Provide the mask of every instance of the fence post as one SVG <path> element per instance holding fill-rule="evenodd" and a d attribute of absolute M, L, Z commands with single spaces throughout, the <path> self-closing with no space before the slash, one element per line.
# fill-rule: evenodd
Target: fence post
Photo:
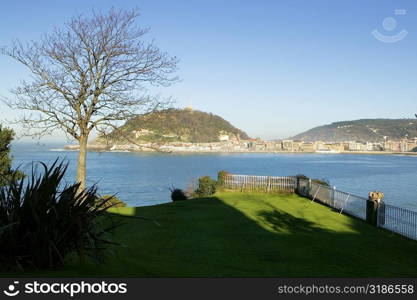
<path fill-rule="evenodd" d="M 383 200 L 382 199 L 379 203 L 377 219 L 377 226 L 384 225 L 385 223 L 385 204 Z"/>
<path fill-rule="evenodd" d="M 379 207 L 383 205 L 382 199 L 384 198 L 384 194 L 382 192 L 374 191 L 375 192 L 370 192 L 369 195 L 367 202 L 366 209 L 366 222 L 374 226 L 378 226 L 378 223 L 382 225 L 381 221 L 382 215 L 378 216 Z"/>
<path fill-rule="evenodd" d="M 331 203 L 331 207 L 335 207 L 334 202 L 335 204 L 335 196 L 336 188 L 334 185 L 332 191 Z"/>
<path fill-rule="evenodd" d="M 295 177 L 296 182 L 295 187 L 295 192 L 298 194 L 300 194 L 300 177 Z"/>

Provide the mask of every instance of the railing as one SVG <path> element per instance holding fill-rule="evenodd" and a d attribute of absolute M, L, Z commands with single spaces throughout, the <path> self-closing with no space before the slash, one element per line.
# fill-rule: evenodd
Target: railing
<path fill-rule="evenodd" d="M 319 201 L 337 210 L 341 213 L 345 212 L 346 213 L 365 220 L 366 218 L 366 203 L 367 199 L 356 195 L 338 190 L 334 187 L 332 188 L 328 186 L 322 185 L 307 179 L 299 179 L 298 184 L 297 190 L 299 194 L 310 199 Z"/>
<path fill-rule="evenodd" d="M 387 204 L 383 204 L 378 207 L 378 227 L 381 227 L 410 238 L 416 240 L 417 240 L 417 212 Z"/>
<path fill-rule="evenodd" d="M 223 184 L 224 188 L 229 189 L 251 190 L 268 191 L 266 192 L 281 191 L 294 192 L 296 188 L 296 177 L 278 177 L 262 176 L 240 175 L 226 175 L 223 180 Z"/>
<path fill-rule="evenodd" d="M 296 192 L 302 196 L 329 206 L 333 208 L 341 213 L 345 213 L 367 221 L 375 226 L 381 227 L 412 239 L 417 240 L 417 212 L 386 204 L 382 201 L 377 204 L 376 214 L 377 218 L 374 224 L 367 217 L 367 203 L 371 200 L 353 194 L 338 190 L 334 187 L 331 187 L 317 183 L 311 180 L 293 177 L 249 176 L 251 175 L 234 175 L 230 174 L 223 178 L 223 187 L 227 189 L 250 190 L 273 192 L 277 191 Z"/>

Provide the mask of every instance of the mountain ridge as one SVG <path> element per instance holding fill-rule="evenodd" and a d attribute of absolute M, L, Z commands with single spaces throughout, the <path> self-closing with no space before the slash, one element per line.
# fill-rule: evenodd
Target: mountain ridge
<path fill-rule="evenodd" d="M 410 138 L 417 137 L 417 119 L 394 119 L 380 118 L 378 119 L 363 119 L 347 121 L 339 121 L 324 125 L 318 126 L 289 138 L 295 140 L 300 140 L 308 142 L 320 141 L 329 142 L 358 141 L 380 142 L 386 139 L 393 140 L 409 137 Z"/>

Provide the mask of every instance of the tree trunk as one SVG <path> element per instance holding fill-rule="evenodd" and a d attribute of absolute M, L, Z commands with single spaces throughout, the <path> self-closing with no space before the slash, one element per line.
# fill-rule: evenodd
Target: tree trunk
<path fill-rule="evenodd" d="M 79 140 L 79 152 L 77 166 L 77 180 L 80 184 L 80 191 L 83 191 L 86 187 L 86 166 L 87 146 L 88 136 L 81 136 Z"/>

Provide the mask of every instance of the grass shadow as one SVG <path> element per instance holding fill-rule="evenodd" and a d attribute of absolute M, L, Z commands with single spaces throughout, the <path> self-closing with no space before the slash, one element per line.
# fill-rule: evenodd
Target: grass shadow
<path fill-rule="evenodd" d="M 111 211 L 115 218 L 122 220 L 124 225 L 116 230 L 116 239 L 124 246 L 114 248 L 114 254 L 105 264 L 99 265 L 92 264 L 81 266 L 70 262 L 63 270 L 51 272 L 47 271 L 24 276 L 139 277 L 413 277 L 417 275 L 417 242 L 374 228 L 363 222 L 335 212 L 326 207 L 293 194 L 283 195 L 256 193 L 220 193 L 213 197 L 189 200 L 152 206 L 119 208 Z M 137 217 L 150 219 L 157 222 L 145 221 Z"/>

